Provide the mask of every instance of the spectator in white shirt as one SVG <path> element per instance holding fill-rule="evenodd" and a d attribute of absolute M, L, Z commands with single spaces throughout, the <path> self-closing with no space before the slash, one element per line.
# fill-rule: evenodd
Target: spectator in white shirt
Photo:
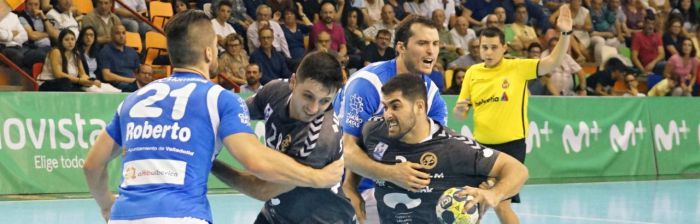
<path fill-rule="evenodd" d="M 227 22 L 230 17 L 232 6 L 230 2 L 226 1 L 221 1 L 217 7 L 216 18 L 211 20 L 213 27 L 215 34 L 216 32 L 219 52 L 220 53 L 224 51 L 224 47 L 226 43 L 225 39 L 229 34 L 236 33 L 232 26 L 229 24 Z"/>
<path fill-rule="evenodd" d="M 9 12 L 0 20 L 0 52 L 7 56 L 11 60 L 15 63 L 20 65 L 23 63 L 24 55 L 28 49 L 22 46 L 28 39 L 27 33 L 23 26 L 22 26 L 18 17 L 16 14 Z"/>
<path fill-rule="evenodd" d="M 52 22 L 54 27 L 60 31 L 66 29 L 70 29 L 75 35 L 79 35 L 79 26 L 77 21 L 75 18 L 71 9 L 72 5 L 72 0 L 55 0 L 53 7 L 46 15 L 51 22 Z"/>
<path fill-rule="evenodd" d="M 256 21 L 248 27 L 247 31 L 248 47 L 249 51 L 252 52 L 260 46 L 258 34 L 260 23 L 268 23 L 273 32 L 273 46 L 276 50 L 281 52 L 286 58 L 290 58 L 290 55 L 287 42 L 285 37 L 284 32 L 279 24 L 272 19 L 272 11 L 270 7 L 264 4 L 257 7 L 256 12 Z"/>
<path fill-rule="evenodd" d="M 364 30 L 363 31 L 363 36 L 365 37 L 365 41 L 373 42 L 379 30 L 388 30 L 391 34 L 391 43 L 394 43 L 395 29 L 397 22 L 394 11 L 394 9 L 391 5 L 387 4 L 382 7 L 381 16 L 381 21 L 375 23 Z"/>
<path fill-rule="evenodd" d="M 151 30 L 150 25 L 140 20 L 136 15 L 132 14 L 129 10 L 125 9 L 122 5 L 117 3 L 115 6 L 115 13 L 120 17 L 122 24 L 126 27 L 127 31 L 132 32 L 136 32 L 140 33 L 143 38 L 147 31 Z M 148 9 L 144 0 L 121 0 L 124 4 L 139 14 L 145 17 L 148 17 Z"/>
<path fill-rule="evenodd" d="M 464 17 L 458 17 L 455 22 L 455 27 L 449 32 L 455 44 L 458 48 L 462 49 L 462 52 L 466 53 L 469 49 L 469 43 L 471 39 L 476 38 L 475 31 L 469 28 L 469 24 L 468 20 Z"/>

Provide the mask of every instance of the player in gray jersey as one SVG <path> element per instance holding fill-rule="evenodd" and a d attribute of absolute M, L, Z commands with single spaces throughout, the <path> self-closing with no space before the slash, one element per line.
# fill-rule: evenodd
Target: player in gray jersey
<path fill-rule="evenodd" d="M 265 120 L 265 142 L 268 147 L 279 151 L 310 167 L 322 167 L 342 158 L 342 133 L 338 119 L 330 106 L 338 90 L 342 85 L 341 64 L 329 53 L 315 52 L 306 56 L 301 63 L 295 75 L 289 80 L 275 80 L 265 85 L 258 93 L 246 100 L 251 119 Z M 350 202 L 343 193 L 339 183 L 331 188 L 321 189 L 279 185 L 265 182 L 246 174 L 235 171 L 220 161 L 216 161 L 212 170 L 215 176 L 234 188 L 266 202 L 255 223 L 354 223 L 355 213 Z"/>
<path fill-rule="evenodd" d="M 363 128 L 363 137 L 361 146 L 372 159 L 385 164 L 408 162 L 418 163 L 425 167 L 422 171 L 431 175 L 430 185 L 416 192 L 406 190 L 390 182 L 377 181 L 375 192 L 379 216 L 381 223 L 439 223 L 434 209 L 442 192 L 450 188 L 468 186 L 460 194 L 474 195 L 475 201 L 466 206 L 470 207 L 477 203 L 492 207 L 515 194 L 528 178 L 528 172 L 524 165 L 508 155 L 480 145 L 471 139 L 456 134 L 439 123 L 427 117 L 426 106 L 427 99 L 426 88 L 418 76 L 398 75 L 382 86 L 382 101 L 385 111 L 382 117 L 373 117 Z M 485 181 L 487 177 L 496 177 L 495 186 L 489 189 L 472 188 Z"/>

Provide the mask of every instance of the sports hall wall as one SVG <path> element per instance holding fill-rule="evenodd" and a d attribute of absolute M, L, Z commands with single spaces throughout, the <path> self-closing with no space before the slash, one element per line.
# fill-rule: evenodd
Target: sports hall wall
<path fill-rule="evenodd" d="M 700 173 L 700 99 L 675 97 L 655 98 L 601 98 L 595 97 L 577 98 L 531 97 L 529 109 L 530 126 L 526 164 L 530 171 L 531 179 L 552 178 L 638 176 Z M 0 194 L 88 192 L 81 168 L 89 148 L 99 132 L 111 119 L 117 106 L 126 95 L 121 94 L 48 93 L 30 92 L 0 92 L 0 169 Z M 447 124 L 459 133 L 471 135 L 471 122 L 464 123 L 451 119 Z M 115 187 L 120 183 L 119 161 L 110 163 L 110 186 Z M 253 121 L 252 126 L 258 136 L 263 136 L 264 124 Z M 210 188 L 224 188 L 225 186 L 214 178 L 210 178 Z M 457 97 L 444 95 L 450 111 Z M 219 157 L 229 162 L 234 161 L 227 151 L 223 150 Z"/>

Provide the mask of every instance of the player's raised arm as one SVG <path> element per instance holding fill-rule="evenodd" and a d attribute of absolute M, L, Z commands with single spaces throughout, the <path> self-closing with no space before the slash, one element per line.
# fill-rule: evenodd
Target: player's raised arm
<path fill-rule="evenodd" d="M 542 59 L 538 65 L 538 75 L 548 74 L 553 71 L 556 67 L 560 66 L 563 60 L 564 56 L 569 48 L 570 41 L 572 32 L 572 21 L 571 12 L 568 4 L 565 4 L 560 7 L 559 11 L 559 16 L 557 20 L 557 26 L 562 33 L 562 34 L 550 55 Z"/>
<path fill-rule="evenodd" d="M 248 133 L 237 133 L 224 138 L 224 144 L 231 154 L 252 174 L 264 180 L 272 182 L 303 187 L 326 188 L 330 188 L 341 181 L 344 165 L 343 160 L 338 160 L 321 169 L 314 169 L 303 165 L 297 162 L 293 159 L 277 151 L 269 149 L 259 143 L 255 135 Z"/>
<path fill-rule="evenodd" d="M 281 194 L 285 193 L 295 188 L 296 186 L 273 183 L 262 180 L 251 174 L 244 171 L 239 171 L 219 160 L 214 160 L 212 168 L 212 174 L 224 183 L 240 192 L 262 201 L 266 201 Z"/>

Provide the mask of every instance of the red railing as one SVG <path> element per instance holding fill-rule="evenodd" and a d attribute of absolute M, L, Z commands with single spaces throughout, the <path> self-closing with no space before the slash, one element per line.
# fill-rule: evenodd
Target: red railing
<path fill-rule="evenodd" d="M 0 61 L 1 61 L 8 66 L 13 70 L 18 73 L 31 82 L 35 91 L 38 91 L 39 86 L 35 79 L 30 75 L 28 74 L 17 65 L 4 55 L 5 54 L 0 53 Z"/>

